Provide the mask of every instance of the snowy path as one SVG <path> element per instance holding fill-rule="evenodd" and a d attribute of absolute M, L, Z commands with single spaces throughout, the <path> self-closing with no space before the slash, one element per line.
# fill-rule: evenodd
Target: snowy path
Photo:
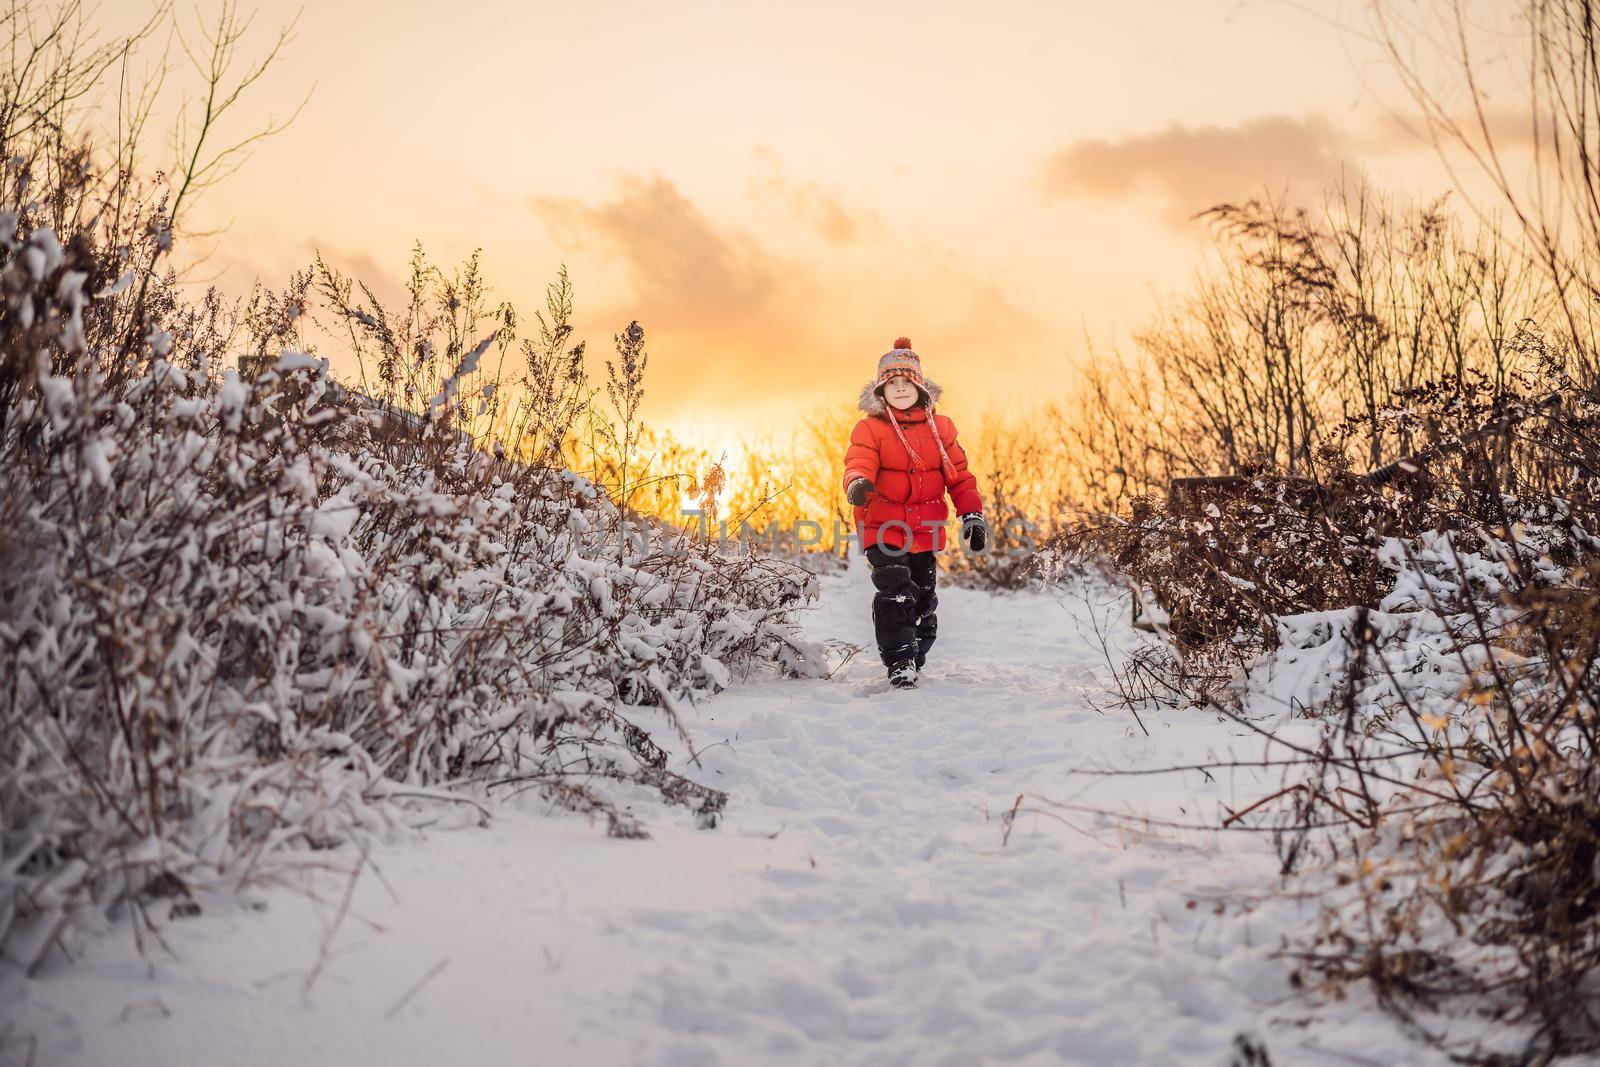
<path fill-rule="evenodd" d="M 1235 1033 L 1262 1033 L 1277 1063 L 1427 1063 L 1370 1010 L 1347 1004 L 1306 1029 L 1282 1024 L 1311 1010 L 1288 998 L 1284 966 L 1269 957 L 1283 923 L 1307 920 L 1283 900 L 1242 915 L 1214 904 L 1232 891 L 1271 892 L 1276 865 L 1264 841 L 1193 833 L 1135 834 L 1096 816 L 1021 814 L 1007 843 L 1002 816 L 1019 793 L 1189 822 L 1264 789 L 1251 774 L 1208 782 L 1199 774 L 1106 779 L 1070 775 L 1073 766 L 1155 766 L 1259 749 L 1229 725 L 1190 711 L 1147 716 L 1148 739 L 1125 712 L 1104 713 L 1103 654 L 1084 629 L 1086 604 L 1038 593 L 998 597 L 961 589 L 941 590 L 941 636 L 920 690 L 890 691 L 870 647 L 869 584 L 861 569 L 830 579 L 807 631 L 865 646 L 831 681 L 751 681 L 705 703 L 689 729 L 704 752 L 697 776 L 733 794 L 723 827 L 695 832 L 675 810 L 645 811 L 654 839 L 610 841 L 582 820 L 508 809 L 489 829 L 431 834 L 423 845 L 392 845 L 373 858 L 383 878 L 363 875 L 310 992 L 306 983 L 343 888 L 327 880 L 320 906 L 288 892 L 270 894 L 264 914 L 217 905 L 166 930 L 182 962 L 159 959 L 152 978 L 125 935 L 98 942 L 78 965 L 24 986 L 0 983 L 0 1011 L 40 1041 L 41 1063 L 72 1064 L 678 1064 L 1229 1064 Z"/>

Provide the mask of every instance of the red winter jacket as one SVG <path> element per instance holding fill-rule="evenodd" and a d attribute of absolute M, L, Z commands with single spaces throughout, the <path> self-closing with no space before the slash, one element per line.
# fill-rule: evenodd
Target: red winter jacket
<path fill-rule="evenodd" d="M 951 513 L 944 499 L 947 491 L 958 515 L 982 511 L 982 502 L 952 421 L 946 416 L 935 413 L 930 424 L 927 405 L 919 404 L 906 411 L 892 410 L 870 384 L 862 391 L 858 407 L 868 414 L 852 429 L 843 482 L 846 490 L 855 478 L 868 478 L 874 486 L 865 506 L 853 510 L 863 549 L 878 543 L 903 548 L 909 539 L 911 551 L 941 551 L 946 545 L 945 523 Z M 948 479 L 933 432 L 936 426 L 950 465 Z M 931 380 L 925 380 L 931 404 L 939 398 L 942 389 Z M 888 420 L 897 419 L 905 444 Z M 908 444 L 916 460 L 906 450 Z"/>

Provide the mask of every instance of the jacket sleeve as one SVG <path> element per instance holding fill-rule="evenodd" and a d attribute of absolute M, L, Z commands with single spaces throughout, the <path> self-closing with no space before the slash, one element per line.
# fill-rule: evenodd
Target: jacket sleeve
<path fill-rule="evenodd" d="M 853 480 L 863 477 L 876 482 L 880 467 L 879 449 L 867 419 L 860 419 L 853 429 L 845 458 L 845 471 L 842 484 L 846 491 Z"/>
<path fill-rule="evenodd" d="M 954 471 L 954 477 L 948 481 L 947 490 L 957 514 L 962 515 L 973 512 L 983 512 L 982 499 L 977 489 L 977 477 L 969 470 L 965 451 L 958 442 L 956 429 L 952 421 L 944 419 L 949 432 L 945 441 L 946 450 Z"/>

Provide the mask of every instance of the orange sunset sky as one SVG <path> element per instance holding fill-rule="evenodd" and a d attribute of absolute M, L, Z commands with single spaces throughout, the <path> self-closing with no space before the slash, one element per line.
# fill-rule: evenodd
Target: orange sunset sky
<path fill-rule="evenodd" d="M 234 120 L 238 135 L 310 98 L 297 120 L 198 205 L 190 226 L 227 230 L 181 251 L 211 254 L 191 275 L 242 292 L 256 276 L 275 286 L 317 248 L 385 293 L 396 293 L 413 238 L 446 264 L 480 247 L 494 290 L 530 317 L 562 261 L 574 280 L 579 331 L 597 357 L 611 353 L 611 335 L 636 317 L 647 328 L 651 358 L 645 418 L 703 444 L 722 445 L 751 432 L 778 438 L 817 406 L 851 399 L 896 334 L 908 334 L 946 393 L 942 408 L 959 418 L 1063 394 L 1086 352 L 1124 347 L 1160 292 L 1182 289 L 1202 262 L 1208 240 L 1189 214 L 1215 201 L 1280 188 L 1311 202 L 1342 172 L 1363 168 L 1386 190 L 1430 198 L 1449 187 L 1436 155 L 1385 114 L 1404 105 L 1362 3 L 1197 1 L 1140 3 L 718 3 L 264 2 L 257 7 L 247 55 L 300 11 L 294 39 Z M 133 24 L 150 6 L 117 0 L 98 17 L 107 32 Z M 217 10 L 203 2 L 179 12 L 189 28 Z"/>

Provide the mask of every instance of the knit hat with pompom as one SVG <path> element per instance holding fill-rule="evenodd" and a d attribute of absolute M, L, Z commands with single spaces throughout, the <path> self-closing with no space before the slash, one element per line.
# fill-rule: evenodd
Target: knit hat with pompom
<path fill-rule="evenodd" d="M 880 394 L 890 378 L 896 375 L 904 375 L 926 396 L 928 391 L 918 354 L 912 348 L 909 338 L 900 337 L 895 340 L 893 348 L 880 357 L 874 391 Z"/>

